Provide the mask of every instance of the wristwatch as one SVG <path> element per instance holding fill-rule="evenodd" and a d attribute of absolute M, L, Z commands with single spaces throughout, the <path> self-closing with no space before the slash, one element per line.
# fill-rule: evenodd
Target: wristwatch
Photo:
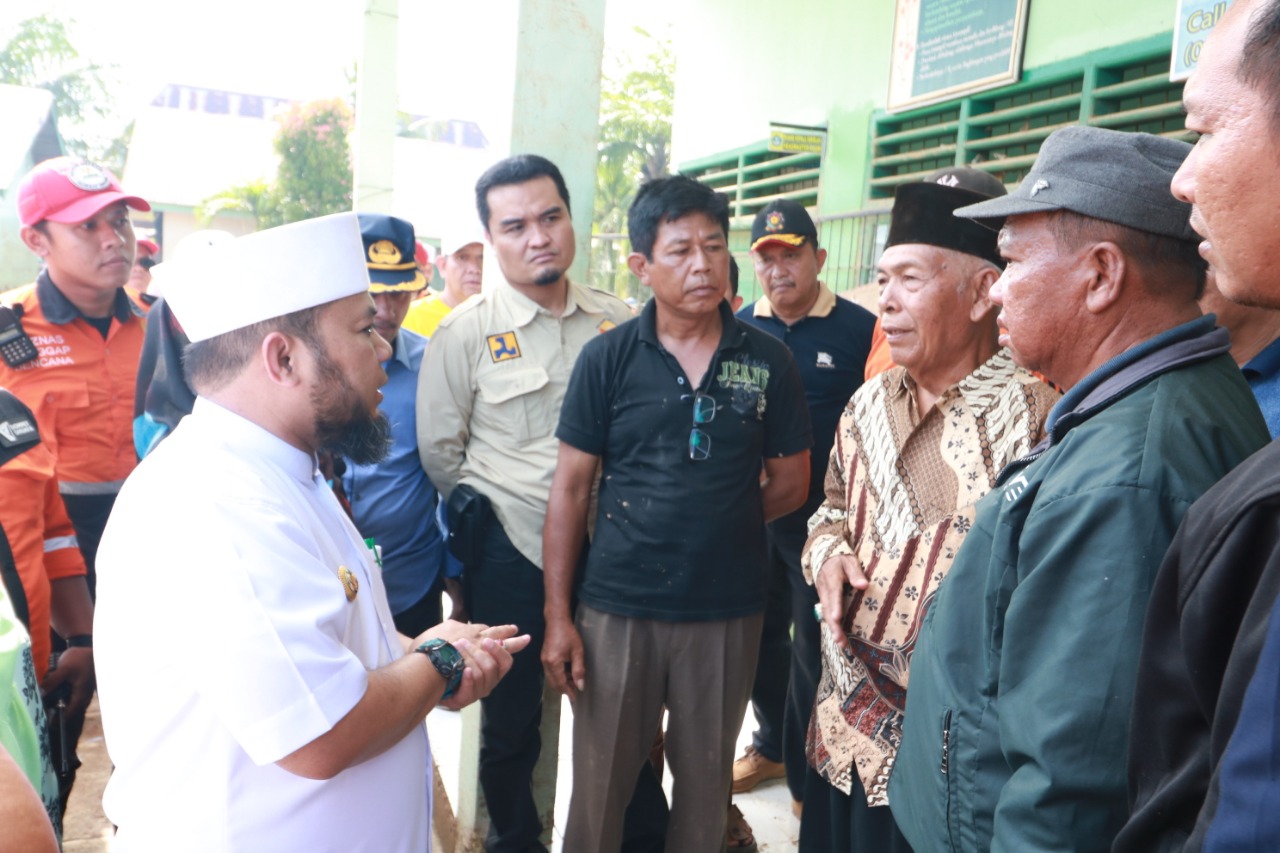
<path fill-rule="evenodd" d="M 445 700 L 455 693 L 460 685 L 465 667 L 465 660 L 455 647 L 445 640 L 437 638 L 427 641 L 416 647 L 415 651 L 426 655 L 437 671 L 446 680 L 446 689 L 441 698 Z"/>

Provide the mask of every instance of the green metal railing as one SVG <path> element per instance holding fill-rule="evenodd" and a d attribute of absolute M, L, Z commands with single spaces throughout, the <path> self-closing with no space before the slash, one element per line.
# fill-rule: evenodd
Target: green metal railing
<path fill-rule="evenodd" d="M 1027 72 L 1019 84 L 901 115 L 878 114 L 872 121 L 872 153 L 868 199 L 889 199 L 898 185 L 920 179 L 940 168 L 964 164 L 989 171 L 1010 187 L 1020 181 L 1031 166 L 1044 139 L 1055 130 L 1073 124 L 1085 124 L 1128 131 L 1141 131 L 1189 139 L 1182 125 L 1181 96 L 1183 86 L 1168 79 L 1170 36 L 1159 36 Z"/>
<path fill-rule="evenodd" d="M 755 144 L 685 164 L 682 171 L 727 194 L 730 200 L 730 217 L 733 225 L 749 227 L 751 220 L 759 210 L 775 199 L 792 199 L 810 208 L 817 205 L 821 157 L 817 154 L 786 154 L 769 151 L 765 140 Z"/>

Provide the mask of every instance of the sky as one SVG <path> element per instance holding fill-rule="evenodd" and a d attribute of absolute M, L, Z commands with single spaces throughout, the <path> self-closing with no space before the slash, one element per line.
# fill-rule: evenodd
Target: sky
<path fill-rule="evenodd" d="M 20 19 L 43 11 L 73 22 L 71 37 L 84 59 L 113 67 L 120 129 L 169 83 L 306 100 L 348 95 L 352 91 L 347 79 L 360 54 L 362 15 L 368 0 L 219 0 L 215 3 L 180 0 L 133 6 L 97 0 L 43 0 L 39 4 L 5 3 L 0 8 L 0 42 L 7 41 Z M 486 63 L 485 19 L 515 14 L 518 0 L 398 0 L 401 34 L 399 49 L 399 98 L 401 110 L 441 118 L 463 118 L 486 124 L 501 123 L 499 95 L 511 84 L 501 78 L 508 63 Z M 638 23 L 659 32 L 674 0 L 611 0 L 607 6 L 606 53 L 632 49 L 637 42 L 631 28 Z"/>

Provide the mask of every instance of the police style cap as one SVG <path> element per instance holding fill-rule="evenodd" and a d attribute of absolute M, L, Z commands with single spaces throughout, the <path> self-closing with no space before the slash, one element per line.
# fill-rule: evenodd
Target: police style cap
<path fill-rule="evenodd" d="M 416 262 L 416 243 L 413 225 L 406 220 L 382 214 L 362 213 L 358 215 L 370 283 L 369 290 L 374 293 L 399 292 L 415 292 L 426 288 L 426 281 Z"/>
<path fill-rule="evenodd" d="M 772 242 L 777 242 L 794 247 L 810 242 L 817 244 L 817 233 L 815 225 L 807 210 L 799 203 L 786 199 L 778 199 L 771 202 L 756 215 L 752 226 L 750 251 L 755 251 L 763 245 Z"/>
<path fill-rule="evenodd" d="M 1124 132 L 1085 126 L 1072 126 L 1056 131 L 1046 139 L 1032 168 L 1015 192 L 1005 197 L 967 206 L 956 211 L 956 215 L 976 220 L 1000 219 L 1013 215 L 1064 210 L 1146 232 L 1194 242 L 1201 240 L 1189 226 L 1191 206 L 1174 198 L 1170 189 L 1172 178 L 1191 150 L 1189 143 L 1149 134 Z"/>
<path fill-rule="evenodd" d="M 182 274 L 165 280 L 165 298 L 192 343 L 202 341 L 237 329 L 368 291 L 370 282 L 359 221 L 355 213 L 342 213 L 293 223 L 210 245 L 200 253 L 200 263 L 182 267 Z"/>
<path fill-rule="evenodd" d="M 1003 269 L 1004 263 L 997 248 L 996 231 L 972 221 L 955 218 L 955 209 L 1007 193 L 1004 185 L 989 173 L 969 167 L 954 167 L 937 171 L 921 182 L 901 185 L 896 191 L 886 248 L 901 244 L 927 244 L 957 251 L 984 259 Z"/>

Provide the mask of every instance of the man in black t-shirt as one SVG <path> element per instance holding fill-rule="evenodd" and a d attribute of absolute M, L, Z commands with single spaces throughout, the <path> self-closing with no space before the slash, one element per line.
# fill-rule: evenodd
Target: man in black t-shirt
<path fill-rule="evenodd" d="M 797 509 L 807 497 L 811 430 L 799 373 L 787 348 L 774 337 L 737 321 L 724 300 L 729 263 L 727 200 L 689 177 L 671 177 L 645 184 L 629 212 L 630 269 L 654 294 L 639 317 L 585 345 L 570 381 L 556 433 L 561 443 L 543 535 L 547 630 L 542 656 L 549 680 L 574 700 L 574 786 L 565 833 L 565 850 L 618 850 L 622 816 L 665 706 L 668 714 L 665 748 L 682 794 L 672 807 L 667 836 L 668 850 L 720 849 L 734 746 L 751 687 L 768 583 L 765 523 Z M 594 538 L 580 565 L 597 465 L 601 474 Z M 575 618 L 570 605 L 575 590 L 579 604 Z"/>

